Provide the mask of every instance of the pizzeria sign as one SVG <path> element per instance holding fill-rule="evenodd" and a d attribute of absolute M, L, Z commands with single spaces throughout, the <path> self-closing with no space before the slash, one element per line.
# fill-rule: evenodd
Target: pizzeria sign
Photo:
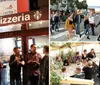
<path fill-rule="evenodd" d="M 13 14 L 4 16 L 0 16 L 0 26 L 4 26 L 14 24 L 22 23 L 29 22 L 33 22 L 41 20 L 48 20 L 48 9 L 46 8 L 41 8 L 43 9 L 31 11 L 22 13 Z"/>

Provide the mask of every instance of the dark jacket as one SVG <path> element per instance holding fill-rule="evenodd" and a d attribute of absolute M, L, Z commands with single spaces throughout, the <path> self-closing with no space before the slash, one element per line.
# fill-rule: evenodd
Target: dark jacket
<path fill-rule="evenodd" d="M 87 24 L 89 28 L 89 20 L 85 20 L 84 23 L 84 28 L 86 29 Z"/>
<path fill-rule="evenodd" d="M 68 66 L 69 64 L 68 60 L 66 58 L 63 62 L 64 67 L 65 66 Z"/>
<path fill-rule="evenodd" d="M 47 55 L 45 55 L 41 61 L 40 65 L 40 69 L 41 75 L 45 77 L 49 76 L 49 56 Z"/>
<path fill-rule="evenodd" d="M 93 77 L 92 78 L 93 72 L 93 68 L 88 67 L 84 67 L 83 70 L 85 74 L 85 79 L 90 79 L 90 81 Z"/>
<path fill-rule="evenodd" d="M 60 21 L 59 17 L 57 16 L 55 16 L 54 21 L 55 23 L 59 23 Z"/>
<path fill-rule="evenodd" d="M 23 65 L 18 64 L 17 61 L 15 61 L 16 56 L 14 54 L 10 56 L 9 67 L 10 65 L 10 72 L 13 73 L 11 72 L 16 73 L 20 74 L 21 70 L 21 66 Z M 21 55 L 20 56 L 20 62 L 24 60 L 23 59 Z"/>
<path fill-rule="evenodd" d="M 81 15 L 77 14 L 75 17 L 74 22 L 77 23 L 81 23 Z M 80 18 L 79 19 L 79 17 L 80 17 Z"/>
<path fill-rule="evenodd" d="M 96 56 L 95 52 L 93 56 L 91 52 L 89 52 L 87 56 L 89 58 L 87 59 L 93 58 L 97 57 Z"/>
<path fill-rule="evenodd" d="M 83 73 L 79 73 L 81 74 L 76 74 L 72 76 L 71 77 L 83 79 L 85 78 L 85 74 Z"/>
<path fill-rule="evenodd" d="M 87 54 L 85 58 L 83 54 L 82 53 L 82 58 L 83 60 L 88 59 L 88 55 Z"/>

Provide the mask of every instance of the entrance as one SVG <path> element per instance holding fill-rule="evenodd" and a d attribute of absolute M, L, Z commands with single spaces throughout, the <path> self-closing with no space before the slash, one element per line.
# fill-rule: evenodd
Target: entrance
<path fill-rule="evenodd" d="M 5 24 L 6 25 L 8 26 L 1 27 L 0 28 L 0 49 L 1 47 L 0 52 L 0 62 L 4 63 L 3 64 L 3 68 L 4 67 L 2 70 L 3 74 L 2 75 L 2 81 L 3 79 L 2 83 L 4 83 L 1 85 L 9 85 L 10 78 L 9 73 L 9 63 L 8 65 L 10 56 L 11 55 L 13 54 L 13 48 L 17 46 L 18 47 L 20 48 L 20 52 L 22 55 L 25 61 L 25 58 L 26 60 L 28 54 L 30 50 L 30 45 L 35 43 L 37 46 L 37 50 L 43 57 L 42 49 L 44 45 L 48 45 L 49 40 L 48 38 L 49 32 L 48 27 L 49 29 L 49 22 L 47 17 L 48 15 L 48 11 L 43 10 L 45 11 L 42 12 L 41 10 L 41 13 L 44 13 L 40 19 L 36 20 L 34 19 L 33 21 L 35 22 L 27 22 L 29 21 L 25 22 L 26 21 L 20 22 L 17 26 L 17 22 L 16 21 L 16 25 L 13 23 L 9 25 Z M 27 85 L 27 80 L 26 69 L 27 68 L 23 67 L 21 74 L 22 85 Z M 4 25 L 2 24 L 0 24 L 2 26 Z M 34 18 L 37 18 L 37 14 L 36 17 Z M 14 14 L 13 16 L 15 16 Z M 46 19 L 45 17 L 46 15 Z M 24 24 L 21 24 L 22 23 Z"/>
<path fill-rule="evenodd" d="M 0 55 L 0 61 L 1 61 L 3 65 L 3 69 L 1 71 L 2 75 L 1 73 L 2 82 L 1 80 L 2 85 L 9 85 L 10 80 L 9 69 L 10 69 L 9 66 L 9 59 L 10 57 L 13 53 L 13 48 L 15 47 L 19 47 L 20 51 L 20 54 L 22 54 L 22 43 L 21 45 L 22 41 L 20 37 L 15 37 L 13 38 L 8 38 L 0 39 L 0 50 L 1 48 Z M 28 39 L 28 53 L 30 50 L 30 45 L 32 44 L 36 44 L 37 46 L 37 52 L 39 52 L 43 58 L 43 51 L 42 53 L 43 47 L 44 45 L 48 45 L 48 36 L 46 35 L 41 35 L 39 36 L 29 36 Z M 22 81 L 20 82 L 23 82 L 23 69 L 21 69 L 21 79 Z"/>

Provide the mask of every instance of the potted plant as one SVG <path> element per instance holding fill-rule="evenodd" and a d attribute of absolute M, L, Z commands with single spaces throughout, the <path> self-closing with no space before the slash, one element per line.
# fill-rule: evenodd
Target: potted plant
<path fill-rule="evenodd" d="M 70 64 L 71 63 L 73 62 L 72 57 L 73 57 L 75 53 L 73 51 L 69 51 L 66 55 L 68 60 L 69 60 Z"/>
<path fill-rule="evenodd" d="M 51 70 L 50 80 L 51 84 L 49 85 L 60 85 L 61 77 L 59 75 L 58 76 L 56 72 L 52 71 Z"/>

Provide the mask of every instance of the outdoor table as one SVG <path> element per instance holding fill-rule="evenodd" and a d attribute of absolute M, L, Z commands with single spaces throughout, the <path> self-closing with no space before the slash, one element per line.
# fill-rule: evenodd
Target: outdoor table
<path fill-rule="evenodd" d="M 74 64 L 70 64 L 69 66 L 63 66 L 66 68 L 67 72 L 68 73 L 69 73 L 68 77 L 73 76 L 71 75 L 75 75 L 75 71 L 77 67 L 81 68 L 82 70 L 83 67 L 81 62 L 78 66 L 75 62 Z M 62 68 L 58 70 L 55 70 L 55 71 L 60 77 L 61 71 L 61 70 Z"/>
<path fill-rule="evenodd" d="M 98 67 L 99 65 L 100 60 L 97 56 L 96 58 L 91 59 L 94 64 Z"/>

